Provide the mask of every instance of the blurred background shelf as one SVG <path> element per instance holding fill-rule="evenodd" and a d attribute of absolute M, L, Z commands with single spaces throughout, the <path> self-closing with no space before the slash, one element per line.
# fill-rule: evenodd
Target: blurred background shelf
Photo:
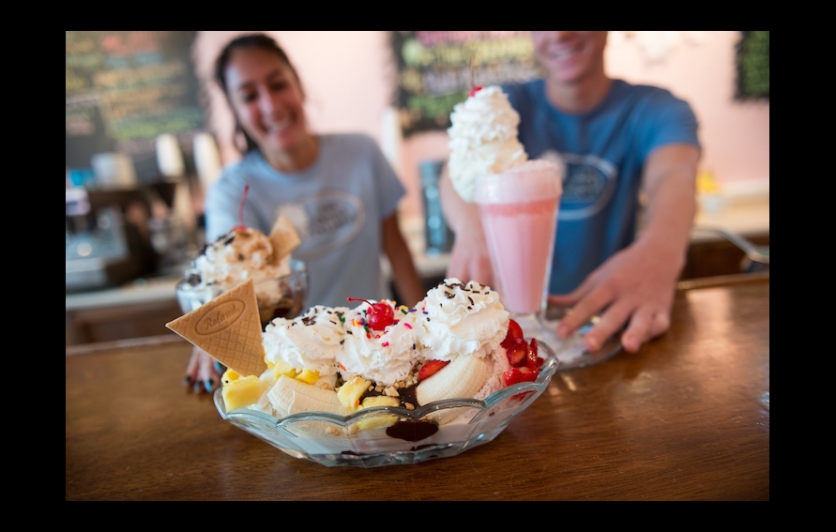
<path fill-rule="evenodd" d="M 186 264 L 181 268 L 170 268 L 168 274 L 137 279 L 113 288 L 66 294 L 66 346 L 157 336 L 168 334 L 165 324 L 181 315 L 175 296 L 175 287 Z M 738 274 L 746 270 L 746 254 L 736 245 L 719 235 L 697 229 L 692 232 L 692 238 L 681 280 Z M 769 246 L 769 203 L 768 197 L 753 200 L 730 202 L 714 213 L 701 208 L 694 227 L 716 227 L 737 233 L 753 244 L 761 246 Z M 424 252 L 424 223 L 422 218 L 406 218 L 402 223 L 402 228 L 414 257 L 419 272 L 428 288 L 434 286 L 444 277 L 449 258 L 447 253 L 428 255 Z M 388 273 L 388 265 L 384 260 L 384 268 Z"/>

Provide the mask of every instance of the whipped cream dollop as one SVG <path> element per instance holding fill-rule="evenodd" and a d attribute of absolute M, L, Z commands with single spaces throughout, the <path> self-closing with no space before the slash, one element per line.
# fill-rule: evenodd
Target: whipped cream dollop
<path fill-rule="evenodd" d="M 452 360 L 459 356 L 477 356 L 485 359 L 491 369 L 492 379 L 486 386 L 485 391 L 501 388 L 500 374 L 509 367 L 501 343 L 507 333 L 510 315 L 504 308 L 496 291 L 475 281 L 464 283 L 455 278 L 448 278 L 428 293 L 413 309 L 390 300 L 365 301 L 354 308 L 314 306 L 303 315 L 293 319 L 277 318 L 267 325 L 262 340 L 268 367 L 282 360 L 298 371 L 307 369 L 317 371 L 321 381 L 333 385 L 340 376 L 345 382 L 357 375 L 384 387 L 407 381 L 419 364 L 431 359 Z M 371 317 L 374 304 L 386 304 L 392 311 L 394 319 L 381 329 L 373 329 Z"/>
<path fill-rule="evenodd" d="M 319 376 L 332 386 L 336 383 L 338 369 L 337 354 L 341 347 L 346 334 L 343 322 L 349 309 L 345 307 L 332 308 L 323 306 L 313 306 L 302 315 L 292 319 L 278 318 L 269 323 L 265 329 L 262 338 L 262 343 L 265 353 L 265 361 L 270 365 L 282 361 L 289 364 L 298 371 L 306 369 L 318 372 Z"/>
<path fill-rule="evenodd" d="M 405 380 L 410 374 L 415 364 L 424 359 L 424 346 L 421 340 L 425 332 L 416 309 L 410 309 L 405 306 L 396 306 L 394 302 L 387 300 L 382 300 L 393 309 L 394 322 L 380 330 L 370 328 L 369 321 L 370 304 L 364 303 L 353 309 L 346 316 L 345 324 L 346 330 L 345 341 L 336 355 L 341 374 L 346 381 L 356 375 L 386 386 L 390 386 L 397 382 Z"/>
<path fill-rule="evenodd" d="M 525 162 L 528 157 L 522 145 L 518 140 L 519 115 L 511 106 L 506 95 L 499 86 L 489 86 L 482 89 L 455 106 L 450 116 L 452 126 L 447 130 L 450 137 L 449 146 L 451 152 L 448 165 L 450 178 L 454 188 L 465 201 L 472 202 L 476 179 L 482 175 L 499 173 Z"/>
<path fill-rule="evenodd" d="M 221 293 L 250 278 L 254 280 L 257 296 L 261 300 L 274 300 L 281 296 L 277 284 L 265 282 L 291 273 L 289 254 L 278 260 L 275 259 L 273 245 L 269 237 L 260 231 L 247 227 L 236 227 L 215 241 L 206 245 L 205 249 L 194 259 L 186 273 L 186 277 L 190 284 L 197 289 L 211 287 Z"/>
<path fill-rule="evenodd" d="M 451 360 L 457 356 L 476 356 L 483 357 L 498 349 L 507 332 L 510 318 L 510 314 L 504 307 L 497 292 L 489 287 L 474 281 L 465 284 L 456 278 L 448 278 L 429 291 L 423 303 L 422 310 L 426 319 L 422 323 L 426 331 L 422 342 L 432 353 L 431 359 Z"/>

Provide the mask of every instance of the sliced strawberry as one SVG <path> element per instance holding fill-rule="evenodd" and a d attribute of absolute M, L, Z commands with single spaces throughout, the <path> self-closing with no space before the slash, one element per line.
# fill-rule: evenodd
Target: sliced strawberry
<path fill-rule="evenodd" d="M 447 365 L 451 361 L 445 361 L 434 359 L 426 362 L 421 368 L 418 373 L 417 377 L 418 381 L 422 381 L 427 378 L 428 378 L 436 373 L 441 369 Z"/>
<path fill-rule="evenodd" d="M 518 341 L 525 342 L 523 332 L 520 326 L 517 322 L 513 320 L 509 320 L 509 325 L 508 330 L 504 339 L 500 344 L 507 349 L 510 346 L 514 345 Z"/>
<path fill-rule="evenodd" d="M 518 366 L 524 362 L 528 353 L 528 346 L 523 340 L 509 345 L 505 348 L 508 361 L 511 366 Z"/>
<path fill-rule="evenodd" d="M 530 343 L 528 345 L 527 354 L 525 363 L 526 367 L 527 367 L 538 372 L 544 361 L 544 360 L 538 356 L 538 346 L 536 338 L 532 338 Z"/>
<path fill-rule="evenodd" d="M 520 367 L 514 367 L 508 370 L 503 373 L 503 381 L 507 387 L 520 382 L 531 382 L 535 381 L 538 375 L 538 372 L 525 366 Z"/>

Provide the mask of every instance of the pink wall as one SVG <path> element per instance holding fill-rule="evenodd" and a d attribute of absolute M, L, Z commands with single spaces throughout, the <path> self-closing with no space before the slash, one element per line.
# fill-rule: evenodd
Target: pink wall
<path fill-rule="evenodd" d="M 677 35 L 684 32 L 668 32 L 672 45 L 664 59 L 650 60 L 637 35 L 627 36 L 622 32 L 611 35 L 606 58 L 610 75 L 635 83 L 647 83 L 665 87 L 692 104 L 701 126 L 700 136 L 704 146 L 702 167 L 713 172 L 720 183 L 749 180 L 764 181 L 768 188 L 769 172 L 769 102 L 738 102 L 733 99 L 736 78 L 734 58 L 739 32 L 714 31 Z M 313 130 L 320 133 L 357 131 L 366 133 L 384 144 L 382 118 L 393 97 L 396 71 L 387 43 L 388 32 L 301 32 L 273 31 L 268 33 L 274 36 L 285 49 L 298 70 L 306 89 L 308 99 L 306 108 Z M 401 206 L 403 216 L 410 216 L 422 213 L 417 164 L 424 159 L 446 158 L 449 153 L 445 131 L 414 136 L 403 142 L 399 164 L 408 195 Z M 236 159 L 229 140 L 233 120 L 219 91 L 211 84 L 208 89 L 210 114 L 209 127 L 217 136 L 222 159 L 226 164 Z M 239 31 L 225 32 L 198 32 L 195 58 L 199 74 L 211 75 L 211 63 L 222 45 Z"/>

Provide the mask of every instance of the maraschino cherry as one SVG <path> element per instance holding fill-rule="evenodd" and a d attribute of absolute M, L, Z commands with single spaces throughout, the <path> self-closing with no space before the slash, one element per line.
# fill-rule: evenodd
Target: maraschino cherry
<path fill-rule="evenodd" d="M 370 328 L 374 330 L 383 330 L 394 322 L 394 313 L 392 307 L 383 302 L 378 302 L 373 304 L 366 300 L 361 298 L 355 298 L 349 297 L 346 299 L 350 302 L 355 301 L 363 301 L 370 305 L 367 322 Z"/>
<path fill-rule="evenodd" d="M 241 201 L 239 207 L 239 225 L 234 226 L 232 230 L 243 230 L 248 229 L 244 223 L 243 212 L 245 200 L 248 193 L 249 185 L 250 184 L 246 183 L 244 189 Z"/>
<path fill-rule="evenodd" d="M 469 92 L 467 96 L 472 97 L 479 91 L 484 88 L 482 85 L 478 85 L 474 86 L 473 71 L 473 61 L 474 55 L 471 55 L 470 66 L 470 83 L 472 88 Z"/>

